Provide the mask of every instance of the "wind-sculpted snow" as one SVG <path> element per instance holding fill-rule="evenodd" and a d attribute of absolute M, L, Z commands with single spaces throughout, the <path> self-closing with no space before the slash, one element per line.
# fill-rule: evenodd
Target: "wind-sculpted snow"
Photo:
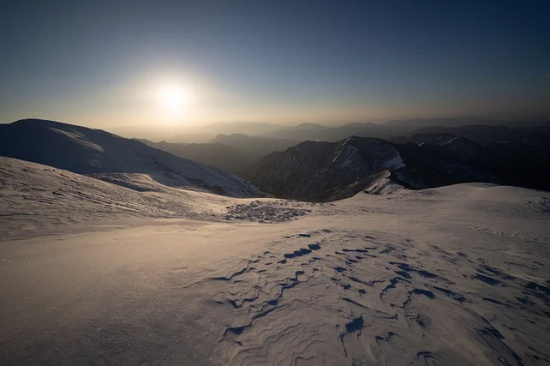
<path fill-rule="evenodd" d="M 132 189 L 36 164 L 6 159 L 2 160 L 2 205 L 0 255 L 0 363 L 10 365 L 60 364 L 155 365 L 550 365 L 550 246 L 550 196 L 545 192 L 484 184 L 469 184 L 417 191 L 404 190 L 383 196 L 362 193 L 344 201 L 316 204 L 270 199 L 237 199 L 165 187 L 142 176 Z M 111 227 L 100 232 L 78 231 L 68 217 L 77 222 L 103 217 Z M 123 226 L 124 220 L 137 214 L 146 219 L 138 225 Z M 27 232 L 20 225 L 26 220 L 44 230 Z"/>
<path fill-rule="evenodd" d="M 230 274 L 213 277 L 197 284 L 202 287 L 219 289 L 212 297 L 212 303 L 233 313 L 233 322 L 225 328 L 219 339 L 223 364 L 240 365 L 364 365 L 428 364 L 457 365 L 477 363 L 531 364 L 543 360 L 550 362 L 542 339 L 549 324 L 550 288 L 548 282 L 534 282 L 524 276 L 541 274 L 543 263 L 534 264 L 525 259 L 508 262 L 495 257 L 481 257 L 474 251 L 450 247 L 444 242 L 440 246 L 416 241 L 410 238 L 373 231 L 344 231 L 319 230 L 310 234 L 291 235 L 283 240 L 270 243 L 269 250 L 249 260 L 246 265 Z M 540 326 L 531 332 L 520 331 L 526 322 Z"/>
<path fill-rule="evenodd" d="M 85 228 L 89 229 L 109 223 L 114 226 L 128 226 L 130 218 L 155 219 L 182 218 L 200 220 L 220 220 L 234 222 L 276 223 L 295 220 L 307 215 L 320 206 L 318 204 L 277 200 L 243 200 L 235 201 L 222 196 L 169 187 L 159 183 L 146 174 L 116 173 L 92 175 L 92 177 L 16 159 L 0 157 L 0 209 L 2 213 L 2 224 L 0 228 L 0 234 L 4 239 L 32 237 L 38 233 L 44 235 L 64 231 L 63 227 L 69 227 L 77 231 Z"/>
<path fill-rule="evenodd" d="M 101 176 L 101 180 L 44 165 L 4 157 L 0 157 L 0 208 L 2 220 L 0 227 L 0 236 L 4 239 L 23 238 L 62 232 L 88 230 L 98 226 L 123 227 L 128 225 L 130 219 L 147 219 L 174 218 L 221 220 L 227 203 L 235 203 L 222 196 L 169 187 L 159 183 L 146 174 L 106 174 Z"/>

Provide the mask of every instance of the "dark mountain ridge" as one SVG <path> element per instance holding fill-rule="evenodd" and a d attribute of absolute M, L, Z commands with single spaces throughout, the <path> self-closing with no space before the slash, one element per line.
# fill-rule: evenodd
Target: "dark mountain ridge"
<path fill-rule="evenodd" d="M 539 153 L 528 162 L 520 162 L 528 150 L 515 151 L 514 145 L 503 147 L 503 151 L 499 151 L 490 144 L 484 146 L 466 138 L 447 133 L 438 134 L 418 134 L 398 139 L 392 142 L 374 138 L 353 137 L 334 143 L 309 141 L 290 148 L 283 152 L 273 153 L 258 161 L 252 180 L 259 188 L 278 197 L 315 201 L 327 201 L 345 198 L 364 190 L 371 192 L 379 192 L 391 185 L 414 189 L 420 189 L 467 182 L 484 182 L 513 185 L 546 190 L 550 190 L 550 177 L 546 177 L 547 160 L 540 160 L 549 151 Z"/>
<path fill-rule="evenodd" d="M 252 180 L 263 190 L 278 197 L 315 201 L 334 200 L 355 194 L 367 184 L 370 177 L 384 170 L 401 167 L 403 163 L 398 151 L 390 144 L 380 139 L 370 138 L 351 137 L 336 143 L 306 141 L 283 152 L 273 153 L 263 158 L 257 163 L 255 174 Z"/>
<path fill-rule="evenodd" d="M 153 143 L 127 139 L 102 131 L 56 122 L 40 120 L 23 120 L 7 125 L 0 125 L 0 155 L 41 163 L 83 174 L 88 174 L 125 186 L 136 187 L 127 181 L 128 176 L 120 173 L 145 174 L 162 184 L 242 197 L 258 196 L 262 193 L 243 180 L 215 168 L 195 162 L 205 163 L 233 173 L 253 182 L 262 190 L 277 197 L 313 201 L 327 201 L 346 198 L 362 190 L 373 193 L 382 193 L 401 188 L 419 189 L 466 182 L 487 182 L 550 190 L 550 127 L 516 129 L 505 126 L 472 125 L 457 127 L 428 127 L 419 129 L 413 134 L 388 140 L 372 137 L 351 136 L 336 142 L 306 141 L 294 146 L 294 140 L 235 134 L 230 135 L 220 134 L 210 143 L 200 144 Z M 308 124 L 301 128 L 317 131 L 318 125 Z M 355 128 L 371 124 L 355 123 L 350 127 Z"/>

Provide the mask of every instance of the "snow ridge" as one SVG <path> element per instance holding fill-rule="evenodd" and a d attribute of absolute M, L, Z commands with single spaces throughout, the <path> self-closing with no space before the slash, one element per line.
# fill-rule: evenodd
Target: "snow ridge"
<path fill-rule="evenodd" d="M 154 180 L 164 185 L 237 197 L 261 197 L 262 193 L 251 184 L 219 169 L 173 155 L 135 140 L 127 139 L 99 130 L 56 122 L 40 120 L 23 120 L 1 127 L 0 142 L 0 155 L 31 161 L 82 174 L 92 174 L 101 179 L 111 174 L 127 173 L 134 174 L 147 174 Z"/>

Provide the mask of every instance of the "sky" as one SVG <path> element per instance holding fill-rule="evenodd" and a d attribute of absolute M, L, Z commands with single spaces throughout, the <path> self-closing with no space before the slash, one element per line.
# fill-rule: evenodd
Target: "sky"
<path fill-rule="evenodd" d="M 6 123 L 25 118 L 43 118 L 100 128 L 124 126 L 136 127 L 191 126 L 223 121 L 254 121 L 286 124 L 313 122 L 324 124 L 440 116 L 515 116 L 550 113 L 550 63 L 550 1 L 454 1 L 280 0 L 114 1 L 0 0 L 0 122 Z"/>

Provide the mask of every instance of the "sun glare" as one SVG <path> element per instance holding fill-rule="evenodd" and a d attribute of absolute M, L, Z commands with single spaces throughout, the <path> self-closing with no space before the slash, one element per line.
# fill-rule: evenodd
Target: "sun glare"
<path fill-rule="evenodd" d="M 189 114 L 189 110 L 193 101 L 194 97 L 191 89 L 182 84 L 174 83 L 165 83 L 158 86 L 155 91 L 155 97 L 158 107 L 166 117 L 164 118 L 169 118 L 171 122 L 176 121 L 181 122 L 183 118 L 187 117 Z"/>

